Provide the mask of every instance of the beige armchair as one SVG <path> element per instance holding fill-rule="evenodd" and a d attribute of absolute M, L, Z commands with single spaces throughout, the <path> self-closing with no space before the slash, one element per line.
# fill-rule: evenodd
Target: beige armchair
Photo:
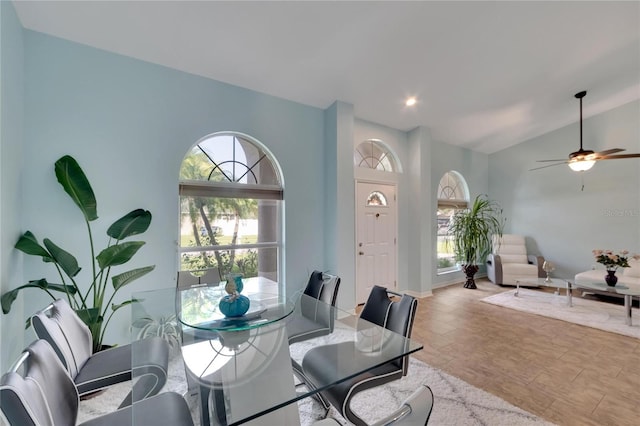
<path fill-rule="evenodd" d="M 542 268 L 545 257 L 527 254 L 524 236 L 511 234 L 503 234 L 501 239 L 496 234 L 492 238 L 492 243 L 493 247 L 492 252 L 487 259 L 487 270 L 488 278 L 494 283 L 500 285 L 515 285 L 518 278 L 537 278 L 546 276 Z"/>

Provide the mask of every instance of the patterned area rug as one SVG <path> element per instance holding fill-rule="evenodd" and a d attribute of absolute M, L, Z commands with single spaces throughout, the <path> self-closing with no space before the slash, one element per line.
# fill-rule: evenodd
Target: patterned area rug
<path fill-rule="evenodd" d="M 369 423 L 385 416 L 398 407 L 422 383 L 428 384 L 434 394 L 435 400 L 429 424 L 450 426 L 493 425 L 525 426 L 532 425 L 553 425 L 533 415 L 512 405 L 501 399 L 415 359 L 411 358 L 408 376 L 391 384 L 360 393 L 352 402 L 353 409 Z M 99 396 L 81 402 L 78 424 L 99 415 L 115 410 L 130 388 L 130 383 L 124 383 L 110 388 Z M 174 354 L 170 365 L 168 382 L 164 390 L 172 390 L 184 395 L 190 405 L 195 424 L 199 426 L 199 415 L 196 398 L 187 395 L 183 364 L 179 355 Z M 324 410 L 319 403 L 310 398 L 299 402 L 301 426 L 310 426 L 317 420 L 323 418 Z M 348 424 L 332 407 L 328 414 L 343 424 Z"/>
<path fill-rule="evenodd" d="M 434 406 L 428 424 L 450 426 L 471 426 L 502 425 L 517 426 L 540 425 L 554 425 L 532 414 L 518 408 L 499 398 L 473 386 L 438 369 L 432 367 L 418 360 L 411 358 L 408 375 L 399 381 L 393 382 L 379 388 L 371 389 L 358 394 L 352 401 L 352 409 L 369 423 L 384 417 L 396 408 L 423 383 L 428 384 L 434 395 Z M 324 413 L 321 405 L 313 400 L 304 400 L 299 405 L 302 425 L 312 425 L 315 420 L 321 418 Z M 332 406 L 328 416 L 335 418 L 342 424 L 348 424 Z"/>
<path fill-rule="evenodd" d="M 511 290 L 480 299 L 484 302 L 520 311 L 557 319 L 624 335 L 640 339 L 640 310 L 632 307 L 633 326 L 625 325 L 625 310 L 623 305 L 601 301 L 584 299 L 580 297 L 572 297 L 572 307 L 567 307 L 566 298 L 563 292 L 560 296 L 552 293 L 521 288 L 518 297 L 514 296 L 515 290 Z"/>

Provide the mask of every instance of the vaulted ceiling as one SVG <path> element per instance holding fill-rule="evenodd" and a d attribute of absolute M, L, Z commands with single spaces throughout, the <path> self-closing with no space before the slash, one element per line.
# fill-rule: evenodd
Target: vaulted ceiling
<path fill-rule="evenodd" d="M 436 140 L 490 153 L 577 121 L 579 105 L 573 95 L 581 90 L 589 90 L 584 102 L 585 118 L 640 98 L 640 2 L 396 2 L 359 2 L 131 1 L 14 1 L 18 15 L 25 28 L 324 109 L 337 100 L 353 104 L 356 117 L 405 131 L 420 126 L 427 126 Z M 403 105 L 408 95 L 418 98 L 414 108 Z M 574 141 L 568 141 L 567 149 L 576 147 Z"/>

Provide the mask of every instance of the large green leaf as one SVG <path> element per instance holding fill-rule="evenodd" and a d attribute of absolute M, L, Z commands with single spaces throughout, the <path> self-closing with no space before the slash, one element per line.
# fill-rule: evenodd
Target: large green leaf
<path fill-rule="evenodd" d="M 129 261 L 135 254 L 145 243 L 140 241 L 132 241 L 108 247 L 101 252 L 96 258 L 101 269 L 117 265 L 123 264 Z"/>
<path fill-rule="evenodd" d="M 31 288 L 38 288 L 43 290 L 54 291 L 72 294 L 75 294 L 77 289 L 73 286 L 69 285 L 55 284 L 49 284 L 45 278 L 37 280 L 29 281 L 28 283 L 5 293 L 0 299 L 3 313 L 5 314 L 9 313 L 13 302 L 14 302 L 18 294 L 22 289 Z"/>
<path fill-rule="evenodd" d="M 45 238 L 43 242 L 45 246 L 50 253 L 54 260 L 63 270 L 69 277 L 75 277 L 81 270 L 75 257 L 66 251 L 55 244 L 49 239 Z"/>
<path fill-rule="evenodd" d="M 85 174 L 75 159 L 69 155 L 65 155 L 55 162 L 55 173 L 59 182 L 78 207 L 80 208 L 87 221 L 92 221 L 97 219 L 97 202 L 91 186 Z"/>
<path fill-rule="evenodd" d="M 87 309 L 79 309 L 75 311 L 82 320 L 89 328 L 93 330 L 97 326 L 103 322 L 103 318 L 100 314 L 100 308 L 89 308 Z"/>
<path fill-rule="evenodd" d="M 486 196 L 481 194 L 476 197 L 471 207 L 464 210 L 457 211 L 452 218 L 449 228 L 449 232 L 453 237 L 454 249 L 457 260 L 467 265 L 482 263 L 491 249 L 491 236 L 494 234 L 501 235 L 504 224 L 501 207 L 496 202 L 489 200 Z"/>
<path fill-rule="evenodd" d="M 112 304 L 111 307 L 112 311 L 114 312 L 126 306 L 130 305 L 136 301 L 133 300 L 127 300 L 119 304 Z"/>
<path fill-rule="evenodd" d="M 19 239 L 15 245 L 15 248 L 27 254 L 42 257 L 46 261 L 52 261 L 50 253 L 43 247 L 38 243 L 37 239 L 34 234 L 30 231 L 26 231 Z"/>
<path fill-rule="evenodd" d="M 107 233 L 110 237 L 121 240 L 130 236 L 143 233 L 147 230 L 150 224 L 152 216 L 149 211 L 141 209 L 136 209 L 116 221 L 108 228 Z"/>
<path fill-rule="evenodd" d="M 116 275 L 112 277 L 112 282 L 113 286 L 116 291 L 122 287 L 154 270 L 155 264 L 154 266 L 150 266 L 139 268 L 132 270 Z"/>

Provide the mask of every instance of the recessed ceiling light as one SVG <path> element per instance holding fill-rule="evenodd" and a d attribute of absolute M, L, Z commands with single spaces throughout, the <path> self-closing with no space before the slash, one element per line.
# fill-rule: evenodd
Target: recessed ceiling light
<path fill-rule="evenodd" d="M 413 106 L 417 103 L 417 99 L 414 97 L 410 97 L 406 100 L 405 105 L 408 106 Z"/>

